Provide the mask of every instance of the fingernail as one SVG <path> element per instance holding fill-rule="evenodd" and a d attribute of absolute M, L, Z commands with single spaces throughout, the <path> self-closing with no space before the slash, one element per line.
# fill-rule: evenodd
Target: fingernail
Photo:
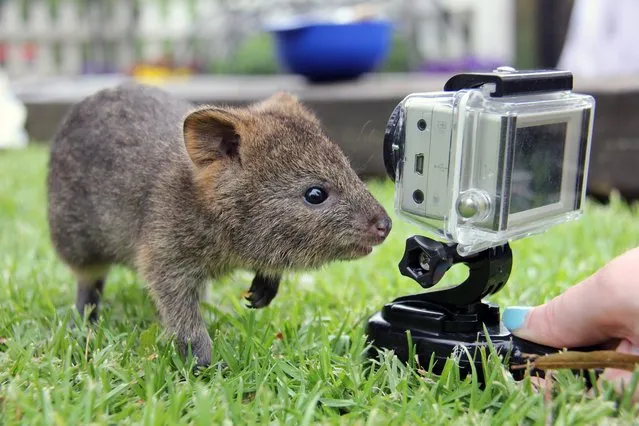
<path fill-rule="evenodd" d="M 528 312 L 533 308 L 529 307 L 508 307 L 504 309 L 502 317 L 502 321 L 505 327 L 510 331 L 514 331 L 521 327 L 524 323 Z"/>

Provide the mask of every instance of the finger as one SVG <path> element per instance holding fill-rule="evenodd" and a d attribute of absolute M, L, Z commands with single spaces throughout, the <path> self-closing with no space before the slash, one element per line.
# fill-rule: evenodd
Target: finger
<path fill-rule="evenodd" d="M 639 386 L 634 389 L 629 389 L 632 384 L 633 373 L 625 370 L 611 369 L 606 369 L 599 378 L 602 380 L 613 383 L 615 391 L 621 395 L 625 392 L 629 391 L 633 392 L 632 400 L 635 402 L 639 402 Z M 618 346 L 616 350 L 620 352 L 637 355 L 639 354 L 639 345 L 634 345 L 630 340 L 624 339 Z"/>
<path fill-rule="evenodd" d="M 531 376 L 530 379 L 531 383 L 536 391 L 544 390 L 546 386 L 547 386 L 546 381 L 547 380 L 538 376 Z"/>
<path fill-rule="evenodd" d="M 634 337 L 639 329 L 637 322 L 639 315 L 639 249 L 634 249 L 618 257 L 591 276 L 543 305 L 532 308 L 528 307 L 512 307 L 504 309 L 503 320 L 504 324 L 515 336 L 538 343 L 559 348 L 565 347 L 569 348 L 603 343 L 613 338 Z"/>

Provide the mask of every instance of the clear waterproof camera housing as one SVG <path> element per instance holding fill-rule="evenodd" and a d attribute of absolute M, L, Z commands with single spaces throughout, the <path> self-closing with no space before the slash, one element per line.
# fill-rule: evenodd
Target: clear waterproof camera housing
<path fill-rule="evenodd" d="M 592 96 L 572 92 L 572 74 L 559 71 L 537 71 L 529 73 L 510 69 L 498 69 L 492 73 L 463 75 L 449 80 L 442 92 L 410 94 L 398 104 L 387 126 L 384 157 L 387 170 L 396 183 L 395 206 L 397 213 L 407 220 L 429 231 L 441 240 L 457 243 L 458 254 L 469 255 L 517 239 L 543 232 L 554 225 L 576 219 L 582 214 L 586 186 L 595 102 Z"/>

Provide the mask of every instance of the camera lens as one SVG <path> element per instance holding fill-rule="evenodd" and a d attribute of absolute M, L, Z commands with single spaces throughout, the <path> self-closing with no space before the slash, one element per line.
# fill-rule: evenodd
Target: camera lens
<path fill-rule="evenodd" d="M 422 191 L 421 190 L 417 190 L 413 192 L 413 200 L 416 202 L 414 203 L 421 204 L 424 200 L 424 195 Z"/>
<path fill-rule="evenodd" d="M 396 168 L 399 161 L 403 155 L 403 145 L 405 136 L 403 126 L 400 124 L 404 121 L 402 107 L 399 103 L 393 111 L 387 123 L 385 131 L 383 146 L 383 158 L 386 171 L 390 179 L 394 182 L 396 178 Z"/>
<path fill-rule="evenodd" d="M 420 131 L 424 131 L 426 129 L 427 125 L 425 120 L 423 119 L 419 119 L 417 123 L 417 126 Z"/>

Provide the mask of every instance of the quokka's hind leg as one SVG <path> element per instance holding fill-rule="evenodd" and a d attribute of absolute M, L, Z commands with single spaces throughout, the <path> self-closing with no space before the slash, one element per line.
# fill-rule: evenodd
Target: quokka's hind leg
<path fill-rule="evenodd" d="M 84 317 L 86 312 L 89 312 L 88 318 L 91 323 L 95 323 L 99 317 L 99 309 L 101 297 L 103 293 L 106 278 L 108 270 L 108 266 L 101 265 L 88 268 L 74 269 L 77 280 L 76 299 L 76 307 L 81 317 Z"/>

